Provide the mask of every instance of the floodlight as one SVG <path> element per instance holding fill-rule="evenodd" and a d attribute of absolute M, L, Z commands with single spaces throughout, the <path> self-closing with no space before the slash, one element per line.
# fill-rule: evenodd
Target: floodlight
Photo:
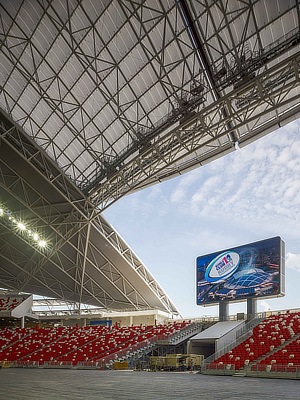
<path fill-rule="evenodd" d="M 34 233 L 33 235 L 33 239 L 37 241 L 39 240 L 39 237 L 37 233 Z"/>
<path fill-rule="evenodd" d="M 18 221 L 19 217 L 13 214 L 10 210 L 5 207 L 1 201 L 0 202 L 0 217 L 8 218 L 7 219 L 12 222 L 10 222 L 11 228 L 13 229 L 14 233 L 16 233 L 20 235 L 24 238 L 28 237 L 27 238 L 36 242 L 36 245 L 43 248 L 49 246 L 46 241 L 41 239 L 38 233 L 33 231 L 32 229 L 27 228 L 27 226 L 31 224 L 30 223 L 25 221 L 24 222 L 20 221 Z M 16 224 L 14 225 L 11 224 Z"/>
<path fill-rule="evenodd" d="M 24 230 L 26 229 L 26 226 L 21 222 L 20 221 L 17 225 L 19 229 Z"/>

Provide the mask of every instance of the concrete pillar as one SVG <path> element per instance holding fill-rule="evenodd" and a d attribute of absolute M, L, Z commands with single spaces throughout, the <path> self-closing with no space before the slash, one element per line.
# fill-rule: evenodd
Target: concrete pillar
<path fill-rule="evenodd" d="M 257 313 L 257 300 L 253 298 L 248 298 L 247 301 L 247 320 L 249 321 L 255 317 Z"/>
<path fill-rule="evenodd" d="M 219 321 L 221 322 L 230 320 L 229 319 L 229 302 L 224 301 L 220 301 L 219 304 Z"/>
<path fill-rule="evenodd" d="M 133 317 L 134 316 L 130 315 L 129 320 L 129 326 L 132 326 L 133 324 Z"/>
<path fill-rule="evenodd" d="M 21 328 L 23 329 L 25 326 L 25 318 L 23 315 L 21 318 Z"/>

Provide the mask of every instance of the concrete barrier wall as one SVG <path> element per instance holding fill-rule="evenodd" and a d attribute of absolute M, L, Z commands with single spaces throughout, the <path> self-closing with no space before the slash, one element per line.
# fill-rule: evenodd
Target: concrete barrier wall
<path fill-rule="evenodd" d="M 23 316 L 30 315 L 33 303 L 33 295 L 31 295 L 28 297 L 14 309 L 13 309 L 11 313 L 12 317 L 18 318 L 22 318 Z"/>

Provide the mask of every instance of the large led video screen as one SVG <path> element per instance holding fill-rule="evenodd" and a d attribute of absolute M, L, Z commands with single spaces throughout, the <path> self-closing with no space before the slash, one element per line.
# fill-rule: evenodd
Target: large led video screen
<path fill-rule="evenodd" d="M 285 251 L 285 245 L 283 240 L 279 237 L 276 237 L 202 256 L 197 258 L 197 305 L 212 305 L 224 301 L 228 301 L 235 302 L 245 300 L 250 297 L 255 298 L 265 298 L 284 296 Z"/>

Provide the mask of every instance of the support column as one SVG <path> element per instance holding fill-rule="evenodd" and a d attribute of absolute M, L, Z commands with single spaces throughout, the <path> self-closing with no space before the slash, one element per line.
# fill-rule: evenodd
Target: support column
<path fill-rule="evenodd" d="M 253 298 L 248 298 L 247 301 L 247 320 L 249 321 L 255 317 L 257 313 L 257 300 Z"/>
<path fill-rule="evenodd" d="M 21 318 L 21 328 L 24 329 L 25 323 L 25 318 L 23 315 Z"/>
<path fill-rule="evenodd" d="M 225 301 L 220 301 L 219 304 L 219 321 L 221 322 L 230 320 L 229 319 L 229 302 Z"/>

